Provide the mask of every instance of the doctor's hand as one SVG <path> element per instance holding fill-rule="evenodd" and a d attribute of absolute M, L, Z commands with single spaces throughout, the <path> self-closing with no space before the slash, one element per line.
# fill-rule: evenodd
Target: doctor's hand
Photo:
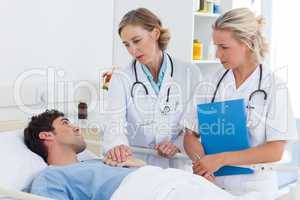
<path fill-rule="evenodd" d="M 132 167 L 136 168 L 145 166 L 146 164 L 145 162 L 139 159 L 131 157 L 128 157 L 127 161 L 119 163 L 116 161 L 114 161 L 105 157 L 103 160 L 104 163 L 111 166 L 118 167 Z"/>
<path fill-rule="evenodd" d="M 132 157 L 132 151 L 129 146 L 125 145 L 119 145 L 108 151 L 105 157 L 105 159 L 108 159 L 116 162 L 119 163 L 127 161 L 127 160 L 131 155 Z"/>
<path fill-rule="evenodd" d="M 165 140 L 161 143 L 156 145 L 155 148 L 160 156 L 168 158 L 173 158 L 171 157 L 175 156 L 175 154 L 179 152 L 179 150 L 176 145 L 175 145 L 168 140 Z"/>
<path fill-rule="evenodd" d="M 204 177 L 207 176 L 211 175 L 218 170 L 223 166 L 223 158 L 222 154 L 214 154 L 212 155 L 206 155 L 200 159 L 196 161 L 193 162 L 193 173 Z"/>

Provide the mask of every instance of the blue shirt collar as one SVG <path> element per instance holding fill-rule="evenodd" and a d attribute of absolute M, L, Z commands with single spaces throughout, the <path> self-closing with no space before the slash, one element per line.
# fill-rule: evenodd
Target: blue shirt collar
<path fill-rule="evenodd" d="M 160 90 L 164 77 L 165 73 L 166 73 L 167 65 L 166 53 L 164 51 L 163 53 L 163 60 L 159 70 L 158 80 L 159 81 L 155 82 L 153 77 L 147 66 L 143 64 L 141 64 L 142 68 L 143 71 L 150 83 L 156 94 L 158 94 Z"/>

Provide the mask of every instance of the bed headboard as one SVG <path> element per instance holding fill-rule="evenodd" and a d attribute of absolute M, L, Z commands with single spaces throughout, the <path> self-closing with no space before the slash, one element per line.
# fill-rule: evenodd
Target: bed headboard
<path fill-rule="evenodd" d="M 8 120 L 10 121 L 0 121 L 0 132 L 12 130 L 25 128 L 24 127 L 26 126 L 26 121 L 14 120 L 16 121 L 12 120 Z"/>

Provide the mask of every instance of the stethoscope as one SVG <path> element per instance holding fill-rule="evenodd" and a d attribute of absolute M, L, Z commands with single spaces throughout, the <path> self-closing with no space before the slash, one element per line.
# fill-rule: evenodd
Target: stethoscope
<path fill-rule="evenodd" d="M 138 85 L 140 85 L 144 88 L 145 92 L 146 95 L 150 94 L 149 93 L 147 88 L 145 84 L 139 81 L 138 78 L 136 67 L 136 58 L 133 62 L 132 66 L 134 71 L 135 77 L 135 81 L 132 86 L 131 89 L 131 97 L 134 98 L 134 87 Z M 168 105 L 169 101 L 170 91 L 170 86 L 167 91 L 167 97 L 165 103 L 165 104 L 161 110 L 161 113 L 165 115 L 168 114 L 171 110 L 171 108 L 169 104 Z M 171 67 L 171 78 L 173 78 L 173 71 L 174 69 L 173 62 L 170 55 L 167 53 L 166 53 L 170 61 Z"/>
<path fill-rule="evenodd" d="M 254 95 L 257 94 L 262 93 L 264 98 L 265 103 L 267 99 L 267 94 L 265 90 L 261 89 L 262 75 L 262 64 L 259 64 L 259 68 L 260 72 L 259 76 L 258 89 L 254 90 L 249 96 L 248 101 L 248 103 L 246 107 L 248 110 L 248 121 L 247 125 L 248 127 L 252 127 L 253 126 L 253 122 L 251 116 L 251 109 L 252 111 L 255 107 L 252 105 L 251 104 L 251 100 L 252 100 Z M 214 103 L 217 92 L 222 81 L 226 75 L 229 71 L 229 69 L 227 69 L 224 73 L 221 78 L 217 84 L 217 85 L 213 94 L 213 96 L 211 100 L 211 103 Z"/>

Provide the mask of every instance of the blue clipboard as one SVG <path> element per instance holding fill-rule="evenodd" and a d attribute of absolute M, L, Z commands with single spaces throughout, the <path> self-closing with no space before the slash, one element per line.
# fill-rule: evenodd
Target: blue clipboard
<path fill-rule="evenodd" d="M 238 99 L 236 100 L 232 100 L 221 102 L 217 102 L 197 105 L 197 109 L 199 128 L 199 132 L 201 136 L 201 142 L 204 148 L 205 154 L 214 154 L 223 152 L 244 150 L 250 147 L 250 140 L 247 127 L 247 116 L 246 116 L 244 99 Z M 215 176 L 235 175 L 244 174 L 251 174 L 255 172 L 251 169 L 242 167 L 228 166 L 224 166 L 214 173 Z"/>

